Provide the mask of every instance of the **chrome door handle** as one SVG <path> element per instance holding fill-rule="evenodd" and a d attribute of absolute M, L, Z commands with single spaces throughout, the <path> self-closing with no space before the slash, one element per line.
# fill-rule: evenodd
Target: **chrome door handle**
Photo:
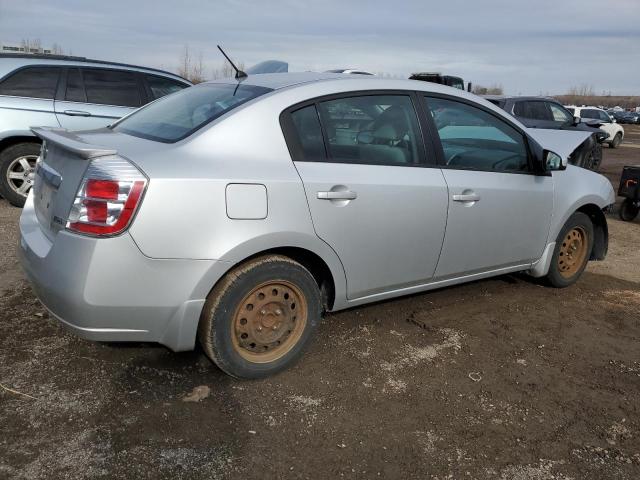
<path fill-rule="evenodd" d="M 480 200 L 480 196 L 474 193 L 470 194 L 456 194 L 452 195 L 452 197 L 453 201 L 460 202 L 476 202 Z"/>
<path fill-rule="evenodd" d="M 91 112 L 72 110 L 65 110 L 64 113 L 65 115 L 74 116 L 78 116 L 87 117 L 91 116 Z"/>
<path fill-rule="evenodd" d="M 357 198 L 357 193 L 352 191 L 318 191 L 317 194 L 317 198 L 323 200 L 353 200 Z"/>

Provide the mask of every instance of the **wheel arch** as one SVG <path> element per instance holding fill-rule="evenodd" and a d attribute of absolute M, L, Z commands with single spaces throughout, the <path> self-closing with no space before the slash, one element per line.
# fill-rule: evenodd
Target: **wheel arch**
<path fill-rule="evenodd" d="M 575 210 L 585 214 L 590 218 L 594 228 L 594 242 L 592 251 L 590 255 L 590 260 L 603 260 L 606 256 L 608 249 L 608 224 L 604 213 L 600 207 L 592 203 L 588 203 Z"/>
<path fill-rule="evenodd" d="M 42 142 L 38 137 L 21 134 L 22 135 L 17 135 L 5 137 L 0 139 L 0 153 L 9 147 L 21 143 L 32 143 L 41 144 Z"/>

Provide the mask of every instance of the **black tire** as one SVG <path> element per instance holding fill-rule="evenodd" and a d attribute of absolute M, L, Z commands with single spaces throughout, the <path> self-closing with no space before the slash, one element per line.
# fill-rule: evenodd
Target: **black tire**
<path fill-rule="evenodd" d="M 601 163 L 603 154 L 602 149 L 603 151 L 602 145 L 598 143 L 595 144 L 591 151 L 584 167 L 590 170 L 598 172 Z"/>
<path fill-rule="evenodd" d="M 0 153 L 0 193 L 8 202 L 17 207 L 23 207 L 27 197 L 26 195 L 22 195 L 13 188 L 8 177 L 9 169 L 13 167 L 16 160 L 22 157 L 27 157 L 31 158 L 39 156 L 41 147 L 40 144 L 33 142 L 23 142 L 8 147 Z M 20 186 L 26 181 L 30 189 L 32 180 L 25 177 L 25 180 L 13 180 L 13 184 Z"/>
<path fill-rule="evenodd" d="M 199 324 L 198 339 L 207 356 L 225 373 L 238 378 L 254 379 L 269 376 L 287 368 L 299 359 L 310 340 L 322 317 L 321 294 L 315 279 L 307 269 L 290 258 L 278 254 L 259 257 L 237 267 L 223 277 L 208 296 Z M 276 344 L 260 343 L 261 335 L 282 335 L 275 338 Z M 281 319 L 282 332 L 273 333 L 270 329 Z M 247 299 L 255 299 L 257 311 L 253 312 L 253 302 L 247 305 Z M 301 304 L 286 304 L 294 298 L 299 298 Z M 260 355 L 280 356 L 276 358 L 263 360 Z M 274 285 L 285 285 L 278 293 Z M 242 335 L 250 335 L 249 340 L 241 340 Z M 241 346 L 240 342 L 252 342 L 250 345 Z M 267 333 L 258 333 L 257 329 L 262 331 L 264 325 Z M 264 324 L 265 319 L 269 319 L 273 324 Z M 249 333 L 238 333 L 246 328 Z M 283 293 L 289 287 L 291 294 Z M 283 305 L 283 313 L 277 305 Z M 266 309 L 271 311 L 264 316 Z"/>
<path fill-rule="evenodd" d="M 556 244 L 549 269 L 546 279 L 551 286 L 558 288 L 568 287 L 576 282 L 583 272 L 590 258 L 592 252 L 594 240 L 594 228 L 589 216 L 580 212 L 575 212 L 567 221 L 560 232 L 556 240 Z M 584 253 L 581 245 L 580 258 L 576 257 L 576 261 L 571 263 L 571 269 L 562 271 L 567 267 L 566 258 L 566 250 L 571 247 L 571 242 L 567 239 L 574 231 L 583 232 L 585 237 L 584 242 Z"/>
<path fill-rule="evenodd" d="M 625 198 L 620 207 L 619 212 L 619 216 L 621 220 L 629 222 L 633 221 L 637 216 L 640 210 L 640 207 L 635 204 L 631 199 Z"/>
<path fill-rule="evenodd" d="M 610 146 L 612 148 L 618 148 L 622 141 L 622 136 L 620 132 L 618 132 L 615 136 L 613 140 L 611 141 Z"/>

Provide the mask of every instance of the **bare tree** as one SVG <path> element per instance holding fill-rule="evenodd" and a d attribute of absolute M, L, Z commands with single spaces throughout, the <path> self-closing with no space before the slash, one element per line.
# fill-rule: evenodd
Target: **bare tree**
<path fill-rule="evenodd" d="M 223 60 L 219 67 L 214 67 L 212 70 L 212 79 L 217 79 L 234 77 L 236 72 L 227 60 Z M 238 61 L 231 59 L 234 63 L 240 70 L 244 70 L 244 62 Z"/>
<path fill-rule="evenodd" d="M 57 55 L 63 55 L 64 53 L 64 51 L 60 44 L 54 42 L 51 49 L 52 54 Z"/>
<path fill-rule="evenodd" d="M 177 70 L 178 75 L 182 76 L 193 83 L 200 83 L 204 81 L 204 69 L 202 52 L 199 53 L 197 59 L 194 59 L 188 45 L 185 45 L 183 52 L 180 59 L 180 63 Z"/>

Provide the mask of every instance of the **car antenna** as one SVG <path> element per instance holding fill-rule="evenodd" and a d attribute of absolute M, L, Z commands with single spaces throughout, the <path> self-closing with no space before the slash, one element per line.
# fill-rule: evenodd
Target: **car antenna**
<path fill-rule="evenodd" d="M 235 77 L 237 80 L 241 80 L 247 77 L 248 75 L 243 71 L 237 68 L 236 66 L 229 57 L 219 45 L 217 45 L 217 47 L 236 72 Z"/>

